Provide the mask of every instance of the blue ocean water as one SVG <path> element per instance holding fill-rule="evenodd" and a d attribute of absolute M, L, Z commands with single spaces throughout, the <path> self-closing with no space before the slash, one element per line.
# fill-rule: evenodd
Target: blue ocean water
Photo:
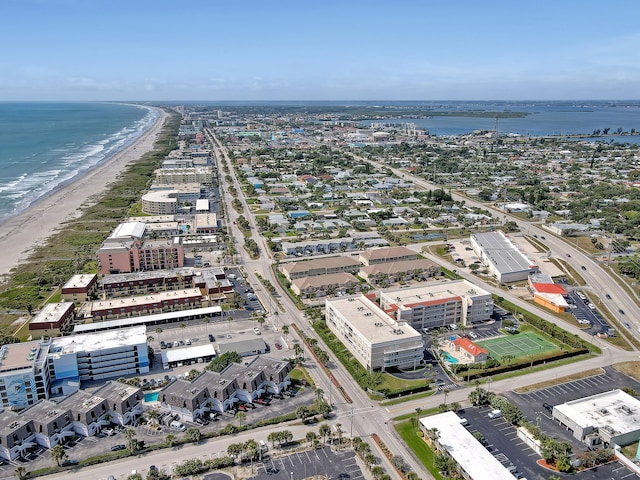
<path fill-rule="evenodd" d="M 125 104 L 106 103 L 0 102 L 0 222 L 12 215 L 17 214 L 77 176 L 102 162 L 131 143 L 152 125 L 157 116 L 157 111 L 145 107 Z"/>

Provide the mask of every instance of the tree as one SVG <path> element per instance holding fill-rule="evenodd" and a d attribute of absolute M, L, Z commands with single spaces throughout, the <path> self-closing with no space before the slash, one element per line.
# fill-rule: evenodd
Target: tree
<path fill-rule="evenodd" d="M 296 358 L 300 361 L 304 361 L 304 350 L 302 346 L 298 343 L 294 343 L 294 354 Z"/>
<path fill-rule="evenodd" d="M 186 327 L 186 324 L 185 323 L 181 323 L 180 325 L 182 336 L 183 341 L 184 339 L 184 331 Z"/>
<path fill-rule="evenodd" d="M 133 428 L 129 427 L 125 430 L 124 435 L 127 441 L 127 446 L 128 450 L 132 453 L 136 452 L 138 448 L 138 442 L 135 435 L 135 431 Z"/>
<path fill-rule="evenodd" d="M 177 443 L 177 439 L 175 435 L 173 434 L 167 434 L 164 441 L 167 446 L 172 447 L 176 445 Z"/>
<path fill-rule="evenodd" d="M 199 443 L 202 437 L 202 433 L 199 429 L 195 427 L 191 427 L 185 431 L 185 435 L 188 440 L 194 443 Z"/>
<path fill-rule="evenodd" d="M 238 422 L 238 425 L 241 427 L 246 419 L 246 413 L 242 411 L 238 411 L 240 412 L 237 412 L 235 417 Z"/>
<path fill-rule="evenodd" d="M 372 453 L 367 453 L 364 458 L 363 460 L 369 469 L 377 462 L 377 460 L 376 456 Z"/>
<path fill-rule="evenodd" d="M 314 444 L 312 443 L 317 440 L 317 435 L 315 432 L 311 431 L 308 431 L 306 435 L 306 440 L 310 445 Z"/>
<path fill-rule="evenodd" d="M 57 444 L 50 450 L 50 454 L 51 458 L 55 460 L 58 467 L 59 466 L 60 466 L 62 462 L 67 456 L 66 452 L 62 444 Z"/>
<path fill-rule="evenodd" d="M 326 443 L 326 439 L 331 433 L 331 429 L 328 424 L 323 423 L 319 428 L 319 435 L 323 438 L 323 442 Z"/>
<path fill-rule="evenodd" d="M 320 405 L 324 398 L 324 392 L 321 388 L 317 388 L 315 392 L 316 401 L 316 405 Z"/>
<path fill-rule="evenodd" d="M 302 420 L 304 424 L 306 418 L 307 418 L 312 414 L 306 406 L 302 405 L 303 406 L 299 406 L 296 410 L 296 417 Z"/>
<path fill-rule="evenodd" d="M 408 472 L 406 477 L 407 479 L 408 480 L 420 480 L 420 478 L 416 472 L 411 471 L 409 472 Z"/>
<path fill-rule="evenodd" d="M 385 472 L 383 468 L 380 466 L 376 465 L 371 469 L 371 473 L 374 478 L 374 479 L 379 480 L 381 479 Z"/>
<path fill-rule="evenodd" d="M 289 326 L 287 325 L 283 325 L 282 330 L 282 332 L 284 336 L 284 342 L 287 343 L 287 337 L 289 333 Z"/>

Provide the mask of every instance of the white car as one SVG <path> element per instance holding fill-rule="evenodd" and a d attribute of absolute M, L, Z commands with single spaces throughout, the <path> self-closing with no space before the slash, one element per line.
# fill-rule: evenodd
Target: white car
<path fill-rule="evenodd" d="M 261 332 L 259 328 L 258 327 L 254 327 L 253 330 L 256 335 L 261 335 Z"/>

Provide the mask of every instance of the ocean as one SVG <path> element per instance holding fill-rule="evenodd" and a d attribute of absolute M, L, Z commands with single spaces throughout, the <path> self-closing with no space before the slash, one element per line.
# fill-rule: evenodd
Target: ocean
<path fill-rule="evenodd" d="M 157 111 L 145 107 L 125 104 L 107 103 L 19 102 L 0 102 L 0 223 L 9 217 L 19 213 L 76 177 L 104 161 L 131 143 L 153 124 L 158 115 Z"/>

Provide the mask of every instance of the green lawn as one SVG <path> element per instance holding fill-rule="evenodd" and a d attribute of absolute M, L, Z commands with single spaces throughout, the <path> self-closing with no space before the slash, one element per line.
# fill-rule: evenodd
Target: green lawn
<path fill-rule="evenodd" d="M 417 431 L 412 420 L 409 421 L 400 423 L 394 425 L 396 430 L 398 433 L 415 455 L 423 464 L 436 480 L 442 480 L 443 478 L 434 466 L 433 464 L 434 454 L 427 444 L 422 438 L 418 436 Z"/>

